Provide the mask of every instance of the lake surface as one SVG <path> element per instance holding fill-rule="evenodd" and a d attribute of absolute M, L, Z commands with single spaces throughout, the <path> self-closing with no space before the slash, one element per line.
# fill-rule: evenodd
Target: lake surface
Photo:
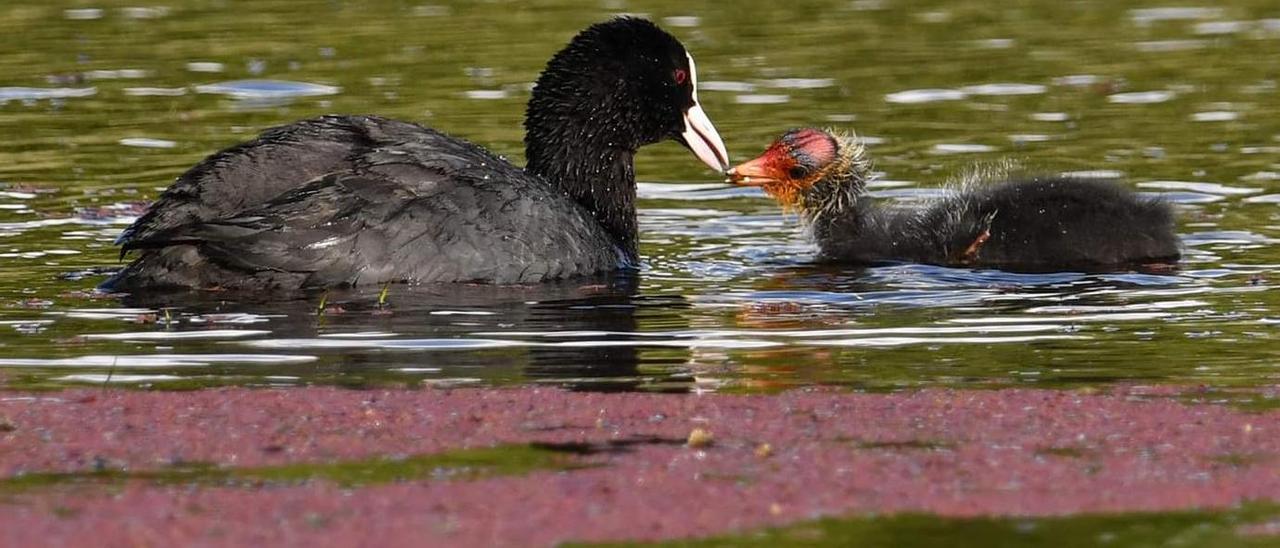
<path fill-rule="evenodd" d="M 1075 386 L 1130 382 L 1244 386 L 1275 383 L 1280 375 L 1280 298 L 1275 290 L 1280 261 L 1280 5 L 1271 0 L 1212 3 L 1006 1 L 914 2 L 875 0 L 792 2 L 638 2 L 172 1 L 163 3 L 8 0 L 0 10 L 0 297 L 0 383 L 24 389 L 107 383 L 159 387 L 309 384 L 431 386 L 544 383 L 602 390 L 765 391 L 818 384 L 877 389 L 922 386 Z M 312 295 L 308 301 L 228 301 L 217 295 L 164 295 L 122 300 L 90 292 L 119 261 L 112 240 L 171 179 L 206 155 L 268 127 L 324 113 L 373 113 L 423 123 L 484 145 L 522 164 L 521 120 L 530 85 L 546 59 L 582 27 L 621 12 L 645 14 L 682 39 L 698 60 L 701 99 L 737 163 L 752 157 L 784 129 L 804 124 L 854 129 L 867 138 L 881 180 L 872 189 L 884 200 L 901 204 L 935 195 L 941 185 L 976 167 L 1010 158 L 1031 171 L 1119 174 L 1142 191 L 1175 203 L 1187 260 L 1177 272 L 1033 275 L 912 265 L 841 269 L 814 265 L 804 229 L 757 190 L 729 188 L 676 143 L 645 148 L 638 160 L 643 269 L 636 277 L 577 280 L 537 287 L 402 287 Z"/>

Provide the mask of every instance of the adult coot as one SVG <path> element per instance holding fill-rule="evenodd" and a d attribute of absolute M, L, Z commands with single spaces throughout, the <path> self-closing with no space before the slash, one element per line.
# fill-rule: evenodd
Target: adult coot
<path fill-rule="evenodd" d="M 244 290 L 291 289 L 392 282 L 449 282 L 526 283 L 633 267 L 638 260 L 633 157 L 639 147 L 671 138 L 682 143 L 707 165 L 721 172 L 729 166 L 723 143 L 698 102 L 695 62 L 679 41 L 646 19 L 620 18 L 588 27 L 551 59 L 532 90 L 525 121 L 527 165 L 523 170 L 473 144 L 418 125 L 371 116 L 327 116 L 267 130 L 256 139 L 216 153 L 181 175 L 117 241 L 124 254 L 137 250 L 138 259 L 101 285 L 104 290 L 125 291 L 165 286 Z"/>
<path fill-rule="evenodd" d="M 1168 266 L 1178 261 L 1180 254 L 1170 205 L 1160 200 L 1140 197 L 1114 181 L 1080 179 L 1060 175 L 1032 177 L 987 177 L 948 191 L 947 195 L 919 208 L 885 208 L 877 205 L 865 194 L 870 172 L 863 146 L 854 134 L 845 135 L 809 128 L 788 131 L 757 158 L 731 169 L 730 180 L 740 185 L 759 186 L 786 207 L 795 209 L 811 227 L 823 261 L 861 264 L 900 261 L 956 266 L 977 266 L 1019 271 L 1096 270 Z"/>

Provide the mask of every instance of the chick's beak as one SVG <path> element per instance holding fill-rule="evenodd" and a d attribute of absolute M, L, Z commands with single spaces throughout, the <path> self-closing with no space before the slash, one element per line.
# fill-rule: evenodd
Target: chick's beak
<path fill-rule="evenodd" d="M 731 169 L 727 173 L 729 182 L 741 186 L 763 186 L 769 183 L 778 182 L 778 178 L 774 174 L 774 170 L 770 168 L 767 156 L 762 156 L 741 164 Z"/>

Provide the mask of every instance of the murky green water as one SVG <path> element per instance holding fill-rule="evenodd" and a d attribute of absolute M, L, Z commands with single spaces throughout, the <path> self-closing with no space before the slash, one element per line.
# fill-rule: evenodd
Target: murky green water
<path fill-rule="evenodd" d="M 819 383 L 875 388 L 929 385 L 1079 385 L 1126 381 L 1246 385 L 1276 382 L 1280 352 L 1275 284 L 1280 257 L 1280 5 L 1268 0 L 1229 2 L 897 2 L 890 0 L 791 2 L 512 2 L 171 1 L 162 8 L 115 0 L 93 2 L 8 0 L 0 12 L 0 269 L 0 378 L 11 387 L 47 387 L 104 382 L 179 387 L 225 384 L 444 384 L 549 382 L 599 388 L 669 390 L 766 390 Z M 792 219 L 755 191 L 726 188 L 675 143 L 645 149 L 639 160 L 644 269 L 637 280 L 582 281 L 540 288 L 393 288 L 384 307 L 376 294 L 337 293 L 294 302 L 224 302 L 217 295 L 122 302 L 85 295 L 117 261 L 111 240 L 158 190 L 203 156 L 270 126 L 322 113 L 374 113 L 421 122 L 486 145 L 520 162 L 523 103 L 541 64 L 580 27 L 623 11 L 648 14 L 681 38 L 698 59 L 702 100 L 737 162 L 749 158 L 787 127 L 809 123 L 854 128 L 870 138 L 885 200 L 913 200 L 975 164 L 1011 157 L 1039 171 L 1119 171 L 1143 191 L 1163 194 L 1176 204 L 1187 257 L 1183 270 L 1167 275 L 1025 275 L 907 265 L 843 270 L 808 265 L 813 251 Z M 236 83 L 245 79 L 285 80 L 299 85 L 268 87 Z"/>

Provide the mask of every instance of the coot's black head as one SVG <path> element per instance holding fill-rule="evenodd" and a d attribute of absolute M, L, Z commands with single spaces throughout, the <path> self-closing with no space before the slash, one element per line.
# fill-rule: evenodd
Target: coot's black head
<path fill-rule="evenodd" d="M 739 165 L 728 171 L 729 181 L 742 186 L 758 186 L 785 207 L 803 210 L 823 208 L 828 205 L 820 202 L 833 199 L 845 201 L 864 191 L 869 168 L 864 156 L 864 147 L 855 135 L 838 133 L 814 128 L 801 128 L 788 131 L 771 144 L 759 157 Z"/>
<path fill-rule="evenodd" d="M 633 151 L 642 146 L 668 139 L 679 141 L 692 150 L 699 159 L 720 173 L 729 166 L 723 142 L 698 102 L 696 67 L 692 57 L 678 40 L 649 21 L 637 18 L 623 17 L 594 25 L 584 30 L 551 59 L 535 85 L 526 116 L 526 144 L 532 166 L 545 159 L 537 155 L 582 141 Z"/>

